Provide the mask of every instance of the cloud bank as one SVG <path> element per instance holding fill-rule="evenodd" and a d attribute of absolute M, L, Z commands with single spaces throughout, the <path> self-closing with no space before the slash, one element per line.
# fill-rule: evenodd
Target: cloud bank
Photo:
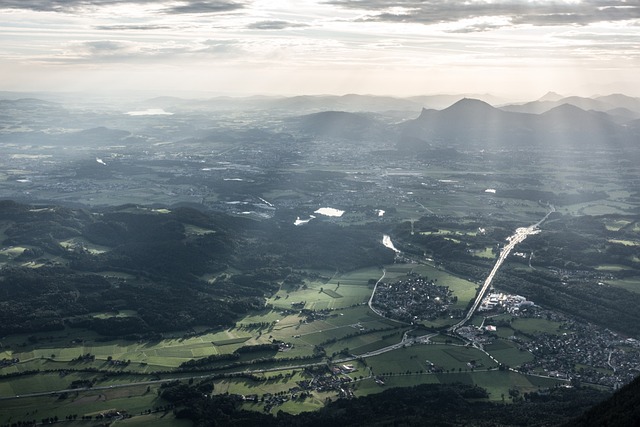
<path fill-rule="evenodd" d="M 325 4 L 351 9 L 363 10 L 366 14 L 360 21 L 415 23 L 428 25 L 455 22 L 468 19 L 499 17 L 508 17 L 512 25 L 554 26 L 561 25 L 586 25 L 599 22 L 610 22 L 640 19 L 640 5 L 636 2 L 616 0 L 548 1 L 540 0 L 534 1 L 512 0 L 482 1 L 474 0 L 465 2 L 450 0 L 439 1 L 435 0 L 393 0 L 389 1 L 375 0 L 328 0 Z"/>
<path fill-rule="evenodd" d="M 93 9 L 110 6 L 127 5 L 147 5 L 155 7 L 162 6 L 162 12 L 169 14 L 199 14 L 220 13 L 229 12 L 245 8 L 245 4 L 240 2 L 221 0 L 204 0 L 198 1 L 192 0 L 182 1 L 177 4 L 174 2 L 160 2 L 152 0 L 48 0 L 44 1 L 40 0 L 0 0 L 0 9 L 6 9 L 27 10 L 45 12 L 80 13 Z"/>

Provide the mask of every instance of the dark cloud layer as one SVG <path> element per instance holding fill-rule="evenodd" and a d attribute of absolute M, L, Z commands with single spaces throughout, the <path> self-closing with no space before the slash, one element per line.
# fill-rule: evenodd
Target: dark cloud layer
<path fill-rule="evenodd" d="M 273 20 L 269 20 L 267 21 L 261 21 L 253 23 L 248 25 L 247 28 L 251 29 L 264 30 L 281 30 L 289 28 L 295 28 L 306 27 L 309 25 L 298 23 L 285 21 Z"/>
<path fill-rule="evenodd" d="M 492 2 L 465 2 L 454 0 L 388 0 L 329 0 L 324 3 L 341 7 L 369 11 L 362 21 L 404 22 L 428 24 L 455 22 L 465 19 L 501 16 L 510 18 L 511 24 L 527 24 L 539 26 L 568 25 L 585 25 L 598 22 L 640 19 L 640 5 L 637 1 L 627 2 L 620 0 L 584 0 L 580 2 L 570 3 L 559 1 L 545 1 L 499 0 Z M 392 8 L 402 8 L 399 13 Z"/>
<path fill-rule="evenodd" d="M 171 14 L 194 14 L 215 13 L 228 12 L 244 8 L 244 5 L 240 3 L 224 1 L 187 1 L 182 4 L 165 9 L 165 12 Z"/>
<path fill-rule="evenodd" d="M 79 12 L 89 9 L 113 5 L 130 4 L 163 4 L 155 0 L 0 0 L 0 9 L 20 9 L 25 10 L 72 13 Z M 244 8 L 244 4 L 239 2 L 223 0 L 187 0 L 165 7 L 164 12 L 168 14 L 211 13 L 217 13 L 233 11 Z"/>

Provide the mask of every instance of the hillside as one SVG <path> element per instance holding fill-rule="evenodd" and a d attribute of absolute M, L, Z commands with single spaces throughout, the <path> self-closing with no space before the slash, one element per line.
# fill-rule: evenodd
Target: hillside
<path fill-rule="evenodd" d="M 66 325 L 86 327 L 104 335 L 136 338 L 173 330 L 183 330 L 198 325 L 216 327 L 230 324 L 241 314 L 264 306 L 265 298 L 279 288 L 278 284 L 296 268 L 342 269 L 347 267 L 379 265 L 393 261 L 393 252 L 379 243 L 379 234 L 362 227 L 343 227 L 318 220 L 302 228 L 271 221 L 258 222 L 222 214 L 206 213 L 190 208 L 154 209 L 130 205 L 91 211 L 50 206 L 32 206 L 0 201 L 0 228 L 3 232 L 1 282 L 4 296 L 0 304 L 0 335 L 62 329 Z M 91 312 L 134 310 L 137 316 L 104 320 L 88 317 Z M 235 268 L 236 274 L 219 274 L 229 267 Z M 209 275 L 216 276 L 215 286 L 205 278 Z"/>
<path fill-rule="evenodd" d="M 593 427 L 597 426 L 622 427 L 636 426 L 640 424 L 640 378 L 636 378 L 633 382 L 629 383 L 618 391 L 610 398 L 592 408 L 579 417 L 565 424 L 565 427 Z"/>

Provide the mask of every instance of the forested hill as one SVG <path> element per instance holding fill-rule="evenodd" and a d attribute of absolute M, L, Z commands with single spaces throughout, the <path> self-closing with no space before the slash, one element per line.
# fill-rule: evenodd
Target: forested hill
<path fill-rule="evenodd" d="M 640 425 L 640 376 L 619 390 L 610 398 L 594 407 L 580 417 L 566 424 L 565 427 L 594 427 L 598 426 L 619 427 L 627 427 Z"/>
<path fill-rule="evenodd" d="M 91 211 L 52 206 L 31 206 L 0 200 L 0 264 L 3 268 L 0 272 L 0 335 L 61 329 L 65 324 L 90 328 L 104 335 L 138 337 L 200 325 L 215 327 L 230 324 L 246 310 L 263 307 L 266 296 L 278 289 L 279 283 L 295 269 L 316 268 L 335 270 L 388 263 L 393 259 L 393 252 L 381 245 L 379 233 L 363 227 L 341 227 L 332 223 L 319 221 L 304 227 L 273 220 L 257 221 L 187 208 L 159 209 L 128 205 Z M 133 310 L 137 316 L 100 318 L 86 317 L 89 312 Z M 229 267 L 240 274 L 221 274 Z M 212 283 L 204 278 L 217 277 Z"/>

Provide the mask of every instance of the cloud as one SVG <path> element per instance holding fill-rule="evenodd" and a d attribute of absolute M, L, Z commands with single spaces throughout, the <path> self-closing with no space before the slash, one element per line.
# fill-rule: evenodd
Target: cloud
<path fill-rule="evenodd" d="M 208 1 L 186 1 L 179 5 L 170 7 L 164 10 L 167 14 L 199 14 L 216 13 L 229 12 L 245 8 L 245 4 L 221 0 L 210 0 Z"/>
<path fill-rule="evenodd" d="M 87 9 L 106 6 L 125 4 L 152 4 L 153 0 L 50 0 L 46 1 L 36 0 L 0 0 L 0 9 L 17 9 L 38 11 L 61 12 L 72 13 Z"/>
<path fill-rule="evenodd" d="M 485 23 L 474 24 L 465 26 L 461 28 L 445 31 L 451 33 L 465 33 L 480 32 L 484 32 L 500 28 L 505 26 L 505 25 Z"/>
<path fill-rule="evenodd" d="M 45 62 L 52 64 L 119 64 L 124 63 L 133 64 L 137 63 L 141 64 L 162 63 L 173 60 L 184 59 L 194 60 L 210 58 L 225 59 L 235 59 L 247 53 L 244 44 L 236 40 L 209 40 L 179 44 L 171 41 L 163 43 L 140 42 L 113 40 L 96 40 L 70 43 L 56 56 L 40 59 Z"/>
<path fill-rule="evenodd" d="M 105 40 L 103 41 L 92 41 L 81 43 L 89 52 L 96 53 L 108 53 L 119 52 L 125 50 L 127 45 L 124 43 L 116 41 Z"/>
<path fill-rule="evenodd" d="M 264 21 L 260 21 L 252 23 L 247 26 L 248 29 L 267 30 L 281 30 L 289 28 L 294 28 L 309 27 L 305 24 L 285 21 L 273 20 L 268 20 Z"/>
<path fill-rule="evenodd" d="M 369 13 L 358 20 L 363 21 L 434 24 L 455 22 L 466 19 L 489 17 L 509 17 L 511 24 L 527 24 L 537 26 L 576 25 L 585 25 L 598 22 L 622 21 L 640 19 L 640 5 L 622 0 L 585 0 L 579 1 L 545 0 L 524 1 L 520 0 L 498 0 L 494 1 L 474 0 L 464 2 L 451 0 L 392 0 L 388 1 L 378 0 L 326 0 L 326 4 L 345 8 L 363 10 Z"/>
<path fill-rule="evenodd" d="M 45 0 L 0 0 L 0 9 L 12 9 L 51 12 L 76 13 L 92 9 L 117 5 L 148 5 L 156 7 L 160 2 L 153 0 Z M 243 9 L 246 5 L 240 2 L 225 0 L 185 0 L 176 4 L 172 3 L 164 8 L 163 12 L 167 14 L 193 14 L 220 13 Z"/>
<path fill-rule="evenodd" d="M 94 28 L 98 30 L 116 31 L 139 30 L 164 30 L 169 29 L 172 27 L 160 25 L 147 25 L 141 24 L 139 25 L 133 24 L 129 25 L 105 25 L 95 26 Z"/>
<path fill-rule="evenodd" d="M 236 40 L 216 40 L 210 39 L 201 43 L 206 47 L 195 50 L 199 54 L 208 54 L 218 56 L 222 56 L 230 58 L 238 57 L 246 53 L 243 45 Z"/>

